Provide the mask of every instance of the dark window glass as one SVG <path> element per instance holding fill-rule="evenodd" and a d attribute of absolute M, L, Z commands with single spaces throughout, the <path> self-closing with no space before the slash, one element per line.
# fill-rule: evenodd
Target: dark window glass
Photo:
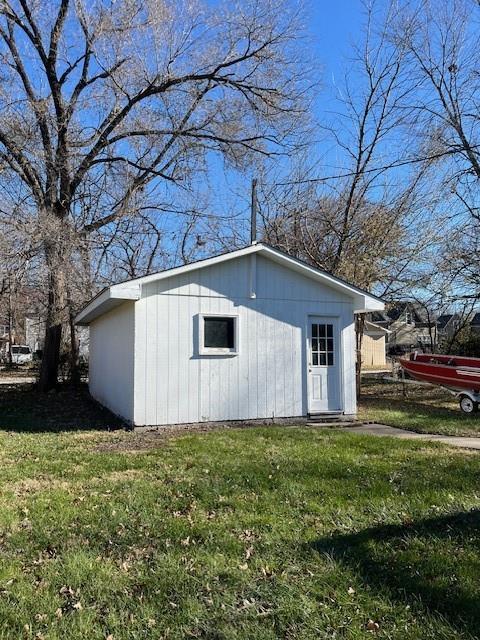
<path fill-rule="evenodd" d="M 321 324 L 323 325 L 318 325 L 319 330 L 319 334 L 321 337 L 325 337 L 325 325 Z"/>
<path fill-rule="evenodd" d="M 235 349 L 234 338 L 234 325 L 235 319 L 227 317 L 204 317 L 204 347 L 211 348 Z"/>
<path fill-rule="evenodd" d="M 318 325 L 314 324 L 312 326 L 312 337 L 317 337 L 318 335 Z"/>
<path fill-rule="evenodd" d="M 314 366 L 318 366 L 318 353 L 314 352 L 316 353 L 312 353 L 312 363 Z"/>
<path fill-rule="evenodd" d="M 320 366 L 325 366 L 326 364 L 326 354 L 324 353 L 320 353 L 319 355 L 320 359 L 320 363 L 319 361 Z"/>
<path fill-rule="evenodd" d="M 333 358 L 333 353 L 328 353 L 327 356 L 328 360 L 328 364 L 329 366 L 333 366 L 334 363 Z"/>
<path fill-rule="evenodd" d="M 329 337 L 333 337 L 333 326 L 332 324 L 328 324 L 327 326 L 326 324 L 327 330 L 327 336 Z"/>

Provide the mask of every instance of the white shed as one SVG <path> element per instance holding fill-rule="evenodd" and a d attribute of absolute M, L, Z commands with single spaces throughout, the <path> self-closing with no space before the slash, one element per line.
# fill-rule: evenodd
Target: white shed
<path fill-rule="evenodd" d="M 374 296 L 265 244 L 258 243 L 239 250 L 109 287 L 96 296 L 76 317 L 77 324 L 90 326 L 89 388 L 94 398 L 134 426 L 159 425 L 220 421 L 287 418 L 326 413 L 351 415 L 356 414 L 354 313 L 384 309 L 383 301 Z"/>

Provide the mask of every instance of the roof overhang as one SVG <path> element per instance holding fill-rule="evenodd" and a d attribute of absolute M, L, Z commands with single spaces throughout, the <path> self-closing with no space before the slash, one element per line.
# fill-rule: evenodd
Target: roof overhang
<path fill-rule="evenodd" d="M 250 245 L 248 247 L 210 258 L 192 263 L 111 286 L 105 289 L 89 302 L 78 314 L 75 319 L 75 324 L 86 325 L 100 316 L 126 301 L 134 301 L 140 299 L 142 285 L 183 274 L 247 255 L 263 255 L 271 260 L 324 284 L 352 299 L 355 313 L 360 313 L 384 310 L 384 302 L 376 296 L 354 286 L 325 271 L 320 270 L 267 245 L 259 243 Z"/>
<path fill-rule="evenodd" d="M 127 301 L 135 301 L 141 298 L 141 285 L 133 282 L 129 282 L 117 285 L 114 285 L 103 290 L 84 307 L 76 316 L 75 321 L 76 325 L 88 325 L 95 319 Z"/>
<path fill-rule="evenodd" d="M 382 335 L 386 335 L 392 333 L 392 331 L 388 329 L 377 324 L 367 320 L 365 322 L 365 326 L 364 333 L 372 336 L 375 335 L 381 336 Z"/>

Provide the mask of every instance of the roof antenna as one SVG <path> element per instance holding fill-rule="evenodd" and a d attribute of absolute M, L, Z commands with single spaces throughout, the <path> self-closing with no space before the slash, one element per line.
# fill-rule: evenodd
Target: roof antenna
<path fill-rule="evenodd" d="M 252 179 L 251 196 L 251 236 L 250 240 L 252 245 L 257 243 L 257 196 L 256 198 L 257 178 Z"/>

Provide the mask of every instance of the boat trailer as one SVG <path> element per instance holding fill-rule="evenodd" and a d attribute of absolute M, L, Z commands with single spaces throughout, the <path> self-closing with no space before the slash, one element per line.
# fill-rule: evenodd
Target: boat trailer
<path fill-rule="evenodd" d="M 399 362 L 402 368 L 402 373 L 407 372 L 413 379 L 431 384 L 445 389 L 458 398 L 461 411 L 466 414 L 473 414 L 478 410 L 480 403 L 480 358 L 474 358 L 437 354 L 421 354 L 415 351 L 407 358 L 400 358 Z"/>

